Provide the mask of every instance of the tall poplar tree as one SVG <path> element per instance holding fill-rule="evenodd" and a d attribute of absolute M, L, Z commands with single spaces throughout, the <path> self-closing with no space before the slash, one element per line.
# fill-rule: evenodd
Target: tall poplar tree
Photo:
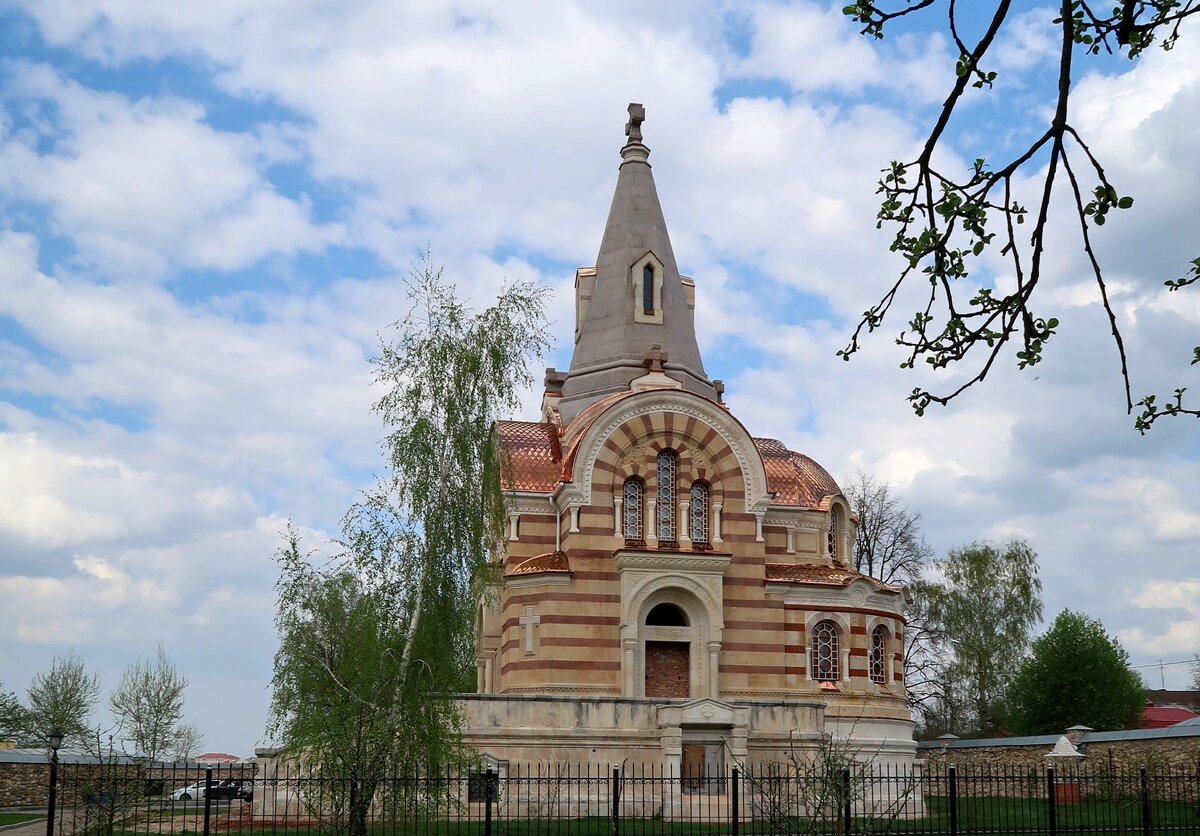
<path fill-rule="evenodd" d="M 938 625 L 953 651 L 946 675 L 961 686 L 964 701 L 973 719 L 973 728 L 955 731 L 990 736 L 1001 729 L 1001 702 L 1006 686 L 1029 647 L 1031 632 L 1041 619 L 1042 605 L 1036 553 L 1025 541 L 1012 540 L 1001 549 L 987 542 L 952 550 L 940 566 L 944 580 L 924 586 L 929 617 Z"/>
<path fill-rule="evenodd" d="M 282 642 L 275 659 L 271 732 L 305 760 L 310 773 L 340 778 L 324 785 L 334 793 L 313 810 L 340 820 L 352 836 L 366 833 L 366 814 L 385 773 L 405 761 L 432 761 L 453 754 L 459 722 L 450 696 L 471 683 L 473 614 L 491 553 L 501 541 L 505 516 L 500 477 L 504 462 L 493 436 L 494 420 L 518 409 L 520 395 L 534 383 L 529 364 L 547 349 L 544 291 L 526 283 L 507 286 L 492 306 L 476 313 L 456 297 L 455 288 L 427 261 L 409 280 L 410 314 L 394 326 L 396 339 L 383 342 L 374 377 L 384 392 L 375 406 L 388 431 L 382 443 L 386 467 L 372 489 L 346 515 L 337 557 L 318 563 L 302 547 L 300 534 L 291 526 L 279 555 L 281 574 L 276 622 Z"/>

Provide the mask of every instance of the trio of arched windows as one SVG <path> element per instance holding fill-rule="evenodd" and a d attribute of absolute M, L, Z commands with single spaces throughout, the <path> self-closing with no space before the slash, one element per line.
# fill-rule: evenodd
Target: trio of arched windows
<path fill-rule="evenodd" d="M 661 543 L 674 543 L 678 540 L 677 505 L 678 458 L 673 451 L 663 451 L 657 457 L 656 466 L 655 518 L 652 522 L 657 540 Z M 625 540 L 640 541 L 645 539 L 645 521 L 644 517 L 645 489 L 643 482 L 637 476 L 625 480 L 623 488 L 623 528 Z M 710 490 L 707 484 L 697 481 L 690 488 L 688 517 L 686 529 L 693 545 L 706 545 L 710 542 L 709 527 Z"/>
<path fill-rule="evenodd" d="M 813 680 L 836 682 L 841 678 L 840 665 L 840 642 L 838 626 L 832 621 L 824 620 L 817 623 L 812 630 L 810 644 L 810 668 Z M 868 661 L 868 672 L 870 680 L 877 684 L 886 684 L 888 667 L 886 658 L 887 630 L 883 625 L 877 625 L 872 632 Z"/>

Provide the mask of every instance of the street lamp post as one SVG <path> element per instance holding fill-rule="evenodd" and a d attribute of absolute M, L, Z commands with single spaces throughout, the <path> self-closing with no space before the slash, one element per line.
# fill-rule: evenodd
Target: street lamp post
<path fill-rule="evenodd" d="M 55 730 L 48 733 L 48 741 L 52 754 L 50 764 L 50 780 L 48 802 L 47 836 L 53 836 L 54 830 L 58 757 L 57 753 L 62 744 L 63 738 L 63 732 Z"/>

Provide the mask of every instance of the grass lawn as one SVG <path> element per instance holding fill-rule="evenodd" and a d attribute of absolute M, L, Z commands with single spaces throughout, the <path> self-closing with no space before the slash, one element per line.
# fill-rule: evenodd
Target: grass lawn
<path fill-rule="evenodd" d="M 44 818 L 44 814 L 30 813 L 18 813 L 0 812 L 0 826 L 12 825 Z"/>
<path fill-rule="evenodd" d="M 1045 799 L 1009 798 L 961 798 L 958 810 L 958 834 L 1048 834 L 1050 828 Z M 1057 822 L 1059 834 L 1084 833 L 1141 834 L 1141 803 L 1130 799 L 1102 800 L 1085 798 L 1081 804 L 1057 806 Z M 521 819 L 501 819 L 498 814 L 492 821 L 492 836 L 612 836 L 611 822 L 606 817 Z M 950 834 L 949 802 L 947 798 L 927 797 L 925 817 L 889 820 L 853 819 L 853 834 L 898 833 Z M 452 820 L 432 818 L 415 821 L 377 822 L 368 825 L 369 836 L 483 836 L 484 824 L 480 818 Z M 730 832 L 727 821 L 697 822 L 629 818 L 620 821 L 620 836 L 714 836 Z M 1155 802 L 1151 814 L 1154 834 L 1190 834 L 1200 836 L 1200 804 Z M 769 834 L 837 834 L 840 822 L 795 818 L 778 822 L 740 821 L 740 833 L 750 836 Z M 220 827 L 223 834 L 237 834 L 243 829 L 253 836 L 316 836 L 329 830 L 308 824 L 274 825 L 257 821 L 251 825 Z M 129 836 L 138 836 L 136 826 L 126 831 Z"/>

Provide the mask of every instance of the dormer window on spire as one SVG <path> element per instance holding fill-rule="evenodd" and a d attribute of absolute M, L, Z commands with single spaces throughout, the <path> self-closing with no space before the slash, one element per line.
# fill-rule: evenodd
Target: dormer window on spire
<path fill-rule="evenodd" d="M 640 323 L 664 324 L 663 298 L 663 284 L 666 271 L 662 262 L 653 251 L 647 251 L 631 265 L 632 312 L 634 321 Z"/>

